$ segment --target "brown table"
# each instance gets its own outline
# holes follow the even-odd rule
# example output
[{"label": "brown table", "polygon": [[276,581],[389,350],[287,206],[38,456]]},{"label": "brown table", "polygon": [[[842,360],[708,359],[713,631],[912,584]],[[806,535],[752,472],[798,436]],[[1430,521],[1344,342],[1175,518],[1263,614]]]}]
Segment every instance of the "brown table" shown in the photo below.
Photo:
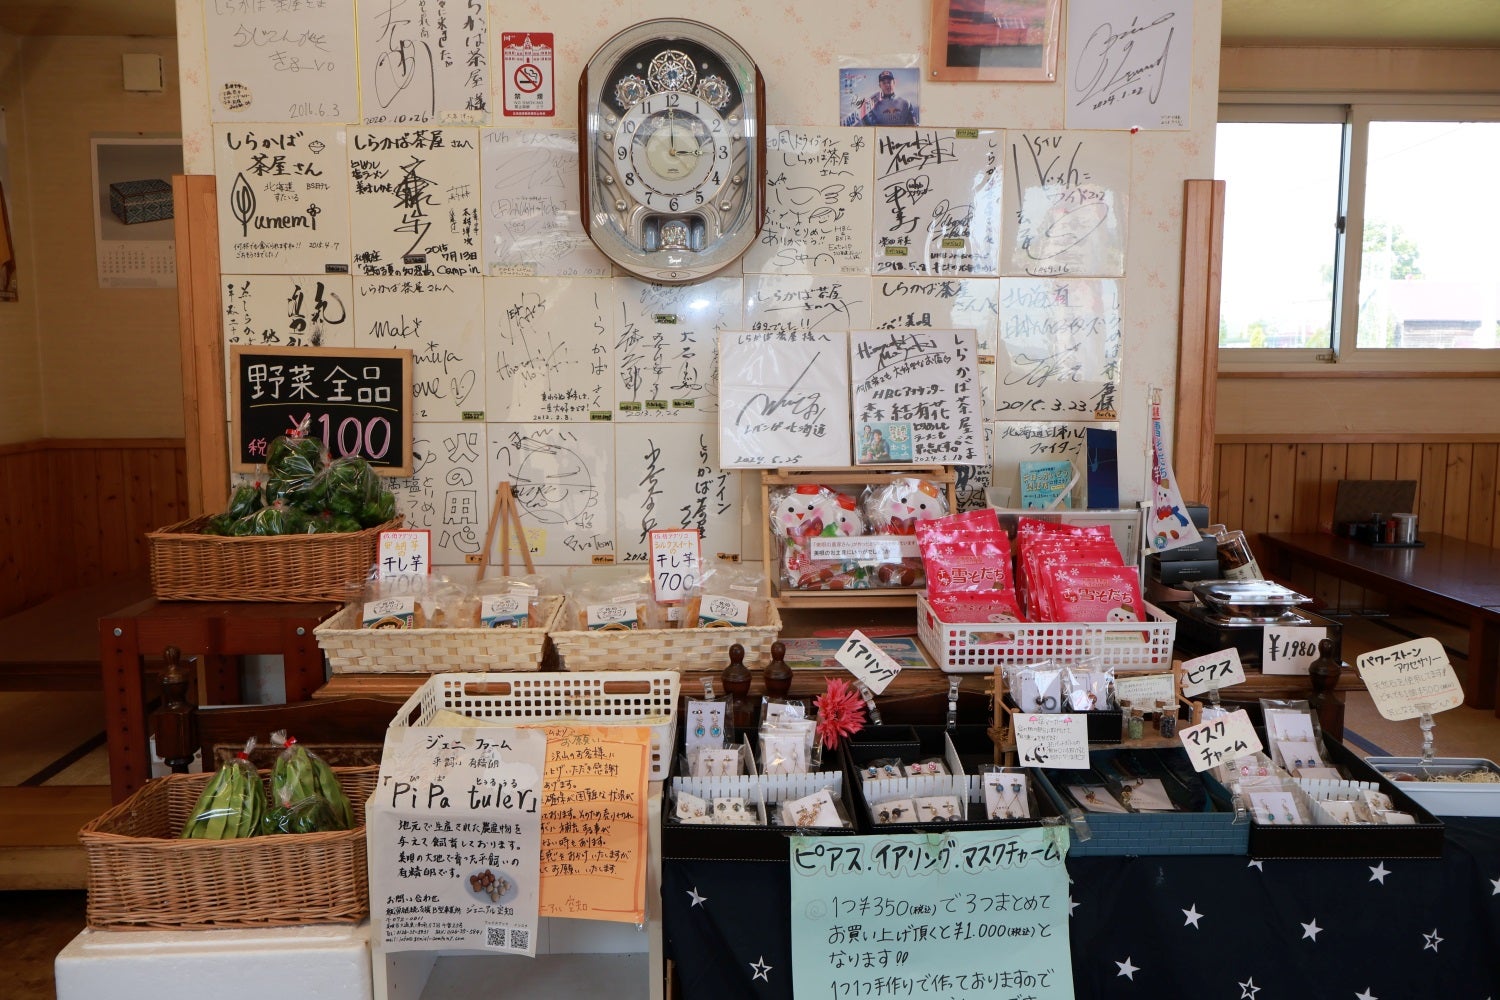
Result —
[{"label": "brown table", "polygon": [[164,602],[149,598],[99,619],[100,666],[104,691],[112,797],[118,803],[150,778],[149,741],[143,691],[144,657],[160,657],[166,646],[176,646],[184,656],[200,656],[203,669],[203,688],[199,693],[200,704],[232,704],[240,701],[240,657],[244,655],[282,655],[287,702],[308,700],[325,681],[324,657],[312,630],[342,607],[339,603]]},{"label": "brown table", "polygon": [[1423,548],[1385,548],[1322,533],[1263,533],[1259,537],[1269,557],[1268,571],[1280,578],[1299,565],[1332,575],[1441,616],[1452,617],[1469,625],[1470,642],[1467,669],[1462,679],[1467,706],[1478,708],[1496,708],[1497,659],[1500,645],[1500,550],[1440,534],[1422,535]]}]

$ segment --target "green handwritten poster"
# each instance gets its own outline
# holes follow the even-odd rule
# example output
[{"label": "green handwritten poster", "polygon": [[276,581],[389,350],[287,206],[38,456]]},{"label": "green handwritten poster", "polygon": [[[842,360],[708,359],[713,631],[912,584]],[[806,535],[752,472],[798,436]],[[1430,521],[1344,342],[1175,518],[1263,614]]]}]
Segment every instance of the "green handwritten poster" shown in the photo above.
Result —
[{"label": "green handwritten poster", "polygon": [[800,1000],[887,996],[922,998],[977,997],[1070,1000],[1073,996],[1068,924],[1067,874],[1063,864],[1069,836],[1064,828],[1033,828],[1016,830],[887,835],[841,838],[794,837],[791,841],[791,905],[794,995]]}]

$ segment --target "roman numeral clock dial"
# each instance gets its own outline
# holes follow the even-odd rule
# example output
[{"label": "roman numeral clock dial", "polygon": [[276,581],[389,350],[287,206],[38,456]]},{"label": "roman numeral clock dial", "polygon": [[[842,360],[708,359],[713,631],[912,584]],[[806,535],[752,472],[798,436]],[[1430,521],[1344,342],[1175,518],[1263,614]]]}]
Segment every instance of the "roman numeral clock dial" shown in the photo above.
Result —
[{"label": "roman numeral clock dial", "polygon": [[661,19],[638,23],[607,41],[588,63],[580,79],[580,171],[584,225],[595,245],[624,270],[655,282],[680,283],[707,277],[733,262],[753,244],[763,224],[765,167],[764,84],[756,65],[740,46],[710,26],[687,20]]}]

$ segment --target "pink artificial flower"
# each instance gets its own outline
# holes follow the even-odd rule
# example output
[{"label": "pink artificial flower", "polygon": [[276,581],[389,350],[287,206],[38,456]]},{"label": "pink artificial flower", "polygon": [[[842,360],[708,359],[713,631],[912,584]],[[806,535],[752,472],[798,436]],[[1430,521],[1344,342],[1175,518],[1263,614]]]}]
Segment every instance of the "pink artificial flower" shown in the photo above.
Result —
[{"label": "pink artificial flower", "polygon": [[838,678],[828,678],[826,692],[816,698],[814,702],[818,711],[816,727],[817,734],[826,748],[836,749],[841,739],[852,735],[862,729],[865,723],[863,701],[850,683]]}]

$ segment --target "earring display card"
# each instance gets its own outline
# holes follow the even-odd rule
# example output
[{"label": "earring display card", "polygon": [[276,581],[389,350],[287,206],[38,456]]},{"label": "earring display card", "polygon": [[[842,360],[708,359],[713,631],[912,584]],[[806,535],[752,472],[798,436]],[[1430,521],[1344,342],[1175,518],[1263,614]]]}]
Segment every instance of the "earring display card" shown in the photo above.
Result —
[{"label": "earring display card", "polygon": [[1067,789],[1078,806],[1089,812],[1122,814],[1130,811],[1110,792],[1107,786],[1101,785],[1072,785]]},{"label": "earring display card", "polygon": [[1161,780],[1154,778],[1145,778],[1126,783],[1122,799],[1127,792],[1129,809],[1139,812],[1173,812],[1175,808]]},{"label": "earring display card", "polygon": [[725,740],[724,724],[726,707],[723,701],[707,701],[689,700],[686,706],[684,744],[690,756],[696,751],[705,747],[722,748]]},{"label": "earring display card", "polygon": [[841,827],[846,824],[838,811],[831,792],[825,788],[806,796],[783,803],[780,808],[780,821],[782,825],[803,828],[830,827]]},{"label": "earring display card", "polygon": [[1271,825],[1294,825],[1306,822],[1299,809],[1295,797],[1291,792],[1250,792],[1249,796],[1256,822]]},{"label": "earring display card", "polygon": [[982,775],[987,817],[992,820],[1030,818],[1030,806],[1025,773],[990,772]]}]

